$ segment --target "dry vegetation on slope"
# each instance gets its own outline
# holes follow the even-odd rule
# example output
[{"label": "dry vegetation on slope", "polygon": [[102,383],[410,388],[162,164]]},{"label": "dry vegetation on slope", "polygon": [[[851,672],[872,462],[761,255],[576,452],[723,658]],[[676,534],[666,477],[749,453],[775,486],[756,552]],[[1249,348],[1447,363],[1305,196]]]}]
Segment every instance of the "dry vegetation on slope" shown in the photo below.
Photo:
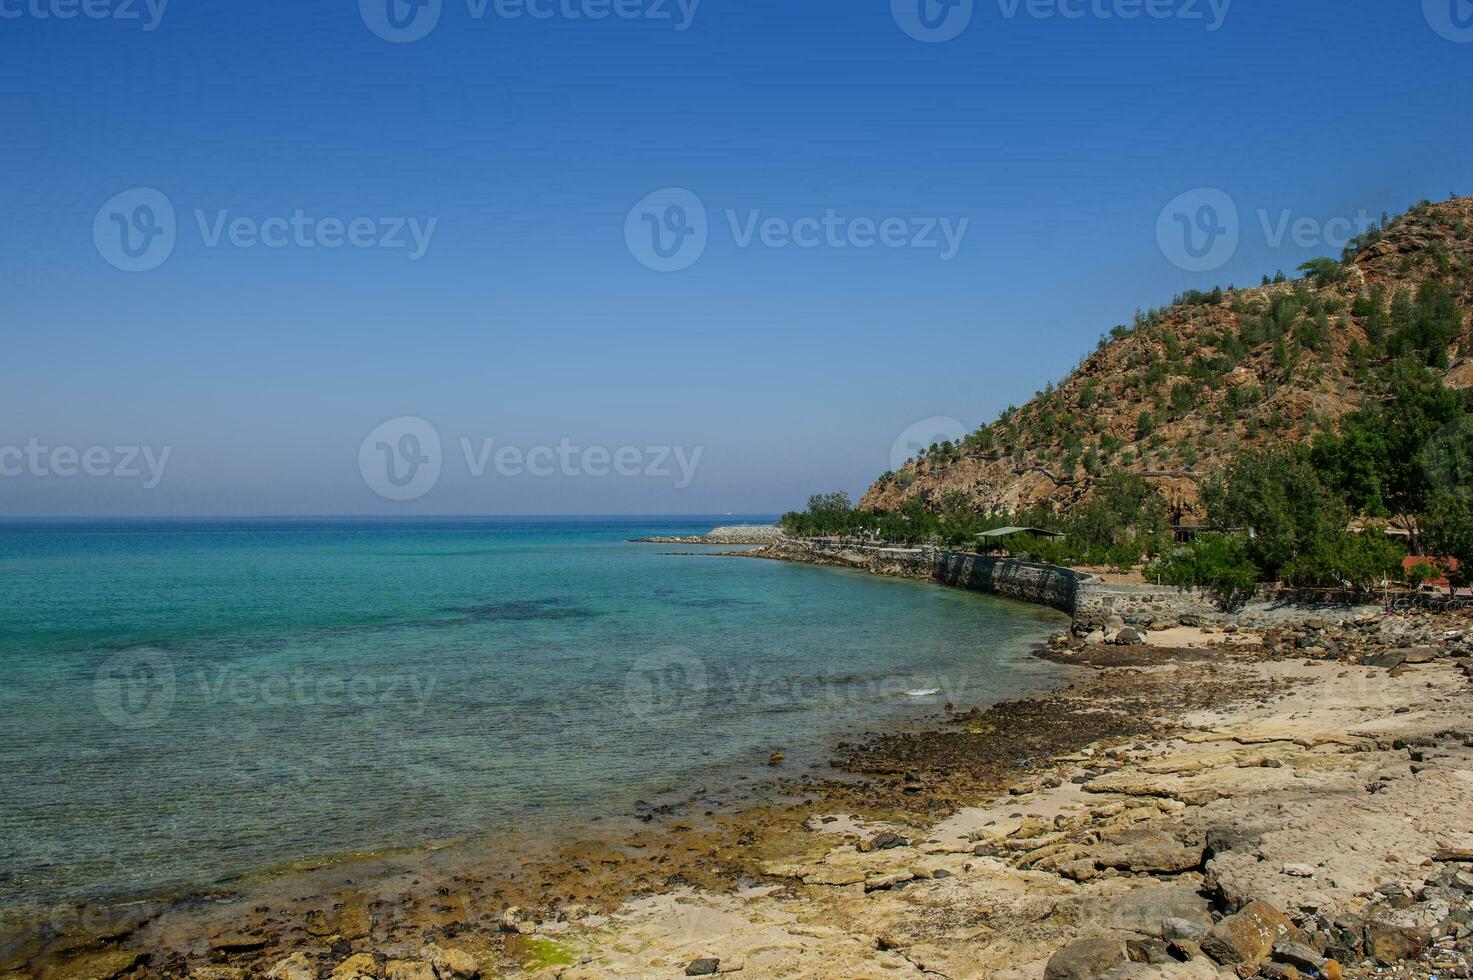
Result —
[{"label": "dry vegetation on slope", "polygon": [[1064,508],[1088,497],[1097,478],[1114,471],[1139,472],[1160,490],[1175,514],[1187,520],[1198,516],[1201,483],[1242,448],[1311,437],[1379,392],[1373,369],[1402,356],[1427,362],[1451,387],[1473,387],[1473,197],[1438,203],[1423,203],[1352,244],[1339,264],[1325,260],[1299,280],[1266,282],[1262,287],[1187,294],[1168,308],[1137,314],[1134,325],[1117,327],[1057,389],[1051,385],[1022,408],[1009,410],[958,445],[942,444],[874,483],[859,503],[863,509],[898,510],[913,498],[936,510],[948,496],[985,512],[1018,512],[1040,505]]}]

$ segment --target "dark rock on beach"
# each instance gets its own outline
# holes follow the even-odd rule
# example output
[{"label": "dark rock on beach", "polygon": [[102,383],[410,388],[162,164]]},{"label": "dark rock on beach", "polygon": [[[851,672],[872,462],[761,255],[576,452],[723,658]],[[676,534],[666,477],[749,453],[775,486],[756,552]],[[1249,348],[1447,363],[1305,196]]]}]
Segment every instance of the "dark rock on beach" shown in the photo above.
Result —
[{"label": "dark rock on beach", "polygon": [[1093,980],[1126,961],[1128,957],[1125,946],[1121,941],[1107,938],[1087,938],[1077,940],[1063,947],[1051,956],[1047,963],[1044,974],[1045,980]]}]

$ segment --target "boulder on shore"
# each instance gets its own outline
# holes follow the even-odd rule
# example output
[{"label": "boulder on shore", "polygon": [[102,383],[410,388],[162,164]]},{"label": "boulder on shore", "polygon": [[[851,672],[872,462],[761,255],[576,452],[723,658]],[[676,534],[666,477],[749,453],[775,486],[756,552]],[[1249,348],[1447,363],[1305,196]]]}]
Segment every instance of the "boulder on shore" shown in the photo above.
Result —
[{"label": "boulder on shore", "polygon": [[1099,866],[1143,873],[1175,874],[1200,867],[1203,862],[1203,847],[1189,848],[1167,832],[1149,828],[1136,828],[1117,833],[1106,838],[1093,855]]},{"label": "boulder on shore", "polygon": [[1232,966],[1256,966],[1267,960],[1276,944],[1289,940],[1297,941],[1302,938],[1293,923],[1283,913],[1263,901],[1253,901],[1237,913],[1221,920],[1201,943],[1202,951],[1220,963]]},{"label": "boulder on shore", "polygon": [[1103,938],[1086,938],[1077,940],[1065,946],[1053,954],[1048,961],[1044,974],[1045,980],[1090,980],[1127,961],[1127,951],[1122,941]]}]

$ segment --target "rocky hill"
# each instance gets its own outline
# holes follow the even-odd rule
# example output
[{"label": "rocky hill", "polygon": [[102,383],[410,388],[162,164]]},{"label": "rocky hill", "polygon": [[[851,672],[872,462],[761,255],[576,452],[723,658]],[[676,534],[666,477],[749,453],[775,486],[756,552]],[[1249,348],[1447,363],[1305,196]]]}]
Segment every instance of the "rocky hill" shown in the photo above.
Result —
[{"label": "rocky hill", "polygon": [[1339,261],[1319,261],[1299,279],[1267,281],[1260,287],[1185,294],[1167,308],[1137,314],[1133,324],[1116,327],[1069,377],[956,444],[940,444],[869,487],[859,506],[892,511],[917,498],[932,510],[956,499],[987,512],[1019,512],[1038,506],[1064,508],[1088,496],[1096,479],[1112,471],[1139,472],[1162,491],[1178,518],[1196,518],[1202,482],[1243,447],[1311,437],[1377,394],[1376,368],[1398,358],[1416,358],[1456,387],[1473,387],[1473,197],[1424,203],[1356,240]]}]

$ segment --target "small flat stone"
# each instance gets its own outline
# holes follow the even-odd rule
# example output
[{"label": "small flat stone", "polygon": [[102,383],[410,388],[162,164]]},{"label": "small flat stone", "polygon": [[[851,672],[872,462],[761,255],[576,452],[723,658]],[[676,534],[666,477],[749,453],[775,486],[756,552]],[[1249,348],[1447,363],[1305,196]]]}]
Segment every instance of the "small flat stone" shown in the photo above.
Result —
[{"label": "small flat stone", "polygon": [[1175,939],[1168,942],[1168,949],[1175,958],[1184,962],[1200,957],[1204,955],[1198,941],[1190,939]]},{"label": "small flat stone", "polygon": [[864,882],[863,888],[866,893],[881,890],[887,890],[914,880],[917,876],[912,872],[904,871],[869,879]]},{"label": "small flat stone", "polygon": [[371,978],[377,976],[377,964],[372,955],[365,953],[359,953],[351,956],[336,966],[332,972],[332,977],[336,980],[360,980],[360,978]]},{"label": "small flat stone", "polygon": [[908,846],[910,842],[907,838],[893,832],[885,831],[877,834],[867,842],[859,849],[866,852],[886,850]]},{"label": "small flat stone", "polygon": [[1272,952],[1273,959],[1304,972],[1321,972],[1327,960],[1308,945],[1296,942],[1283,942],[1275,945]]},{"label": "small flat stone", "polygon": [[480,975],[480,966],[478,960],[468,952],[454,947],[441,947],[433,943],[424,947],[421,954],[423,959],[434,967],[437,976],[444,980],[470,980]]},{"label": "small flat stone", "polygon": [[316,973],[310,961],[304,953],[298,952],[276,963],[266,974],[267,980],[315,980]]},{"label": "small flat stone", "polygon": [[1176,917],[1162,919],[1161,928],[1162,937],[1169,942],[1180,940],[1190,940],[1198,943],[1208,934],[1211,928],[1210,924],[1195,920]]},{"label": "small flat stone", "polygon": [[1165,941],[1153,938],[1127,940],[1127,956],[1133,962],[1154,965],[1166,964],[1172,961],[1168,945]]}]

